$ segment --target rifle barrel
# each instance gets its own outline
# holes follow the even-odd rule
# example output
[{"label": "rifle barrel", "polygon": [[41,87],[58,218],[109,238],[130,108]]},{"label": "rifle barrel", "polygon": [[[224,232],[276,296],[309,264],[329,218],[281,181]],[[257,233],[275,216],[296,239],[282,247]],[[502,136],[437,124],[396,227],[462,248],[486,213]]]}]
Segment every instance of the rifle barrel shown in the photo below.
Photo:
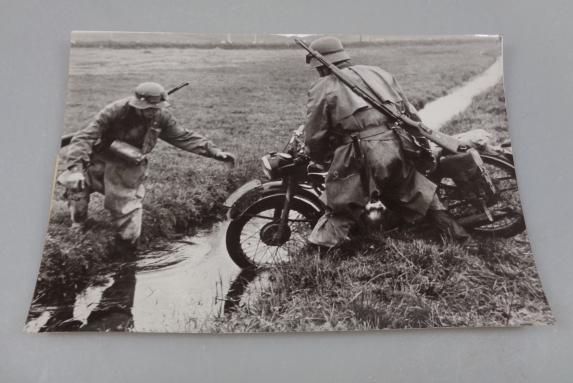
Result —
[{"label": "rifle barrel", "polygon": [[167,94],[170,95],[175,92],[179,90],[184,87],[189,85],[189,82],[185,82],[167,91]]}]

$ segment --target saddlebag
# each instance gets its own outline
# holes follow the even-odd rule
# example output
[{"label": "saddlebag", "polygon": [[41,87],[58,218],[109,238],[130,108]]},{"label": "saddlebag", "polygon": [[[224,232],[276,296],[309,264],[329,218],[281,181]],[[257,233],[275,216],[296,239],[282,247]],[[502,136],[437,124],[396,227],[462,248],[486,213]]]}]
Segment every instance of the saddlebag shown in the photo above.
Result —
[{"label": "saddlebag", "polygon": [[470,149],[465,152],[445,156],[440,158],[437,174],[442,178],[451,178],[463,194],[467,196],[471,199],[476,198],[483,198],[488,202],[495,196],[496,190],[478,152],[474,149]]},{"label": "saddlebag", "polygon": [[421,174],[427,175],[436,169],[436,163],[434,155],[433,155],[429,141],[423,137],[418,137],[413,135],[400,126],[394,126],[392,129],[398,138],[403,152],[405,156]]}]

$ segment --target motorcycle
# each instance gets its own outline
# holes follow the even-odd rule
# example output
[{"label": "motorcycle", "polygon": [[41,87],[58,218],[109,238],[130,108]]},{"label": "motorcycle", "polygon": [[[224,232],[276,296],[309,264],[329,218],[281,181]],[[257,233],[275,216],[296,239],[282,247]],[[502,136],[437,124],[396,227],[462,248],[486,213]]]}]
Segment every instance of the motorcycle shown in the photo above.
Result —
[{"label": "motorcycle", "polygon": [[[264,182],[257,179],[248,182],[231,194],[225,203],[230,221],[226,234],[226,247],[231,258],[240,268],[251,268],[287,262],[307,244],[307,238],[320,217],[325,213],[326,207],[324,196],[326,172],[320,166],[313,164],[304,152],[303,131],[302,126],[293,133],[283,152],[272,152],[262,157],[263,172],[266,178]],[[450,214],[469,232],[498,237],[510,237],[526,230],[519,199],[511,145],[508,141],[499,146],[491,146],[484,134],[476,138],[476,130],[468,135],[459,135],[458,139],[465,141],[477,152],[482,169],[486,172],[493,193],[487,198],[482,198],[457,184],[450,177],[428,175],[438,186],[437,193]],[[437,158],[444,158],[446,154],[436,153]]]}]

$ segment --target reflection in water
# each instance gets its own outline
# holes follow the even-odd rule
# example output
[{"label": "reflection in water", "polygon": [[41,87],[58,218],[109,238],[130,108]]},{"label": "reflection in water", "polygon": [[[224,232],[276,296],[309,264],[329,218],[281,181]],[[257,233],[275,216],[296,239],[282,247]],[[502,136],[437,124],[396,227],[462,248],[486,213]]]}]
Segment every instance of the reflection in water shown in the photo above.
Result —
[{"label": "reflection in water", "polygon": [[118,271],[99,276],[71,302],[63,303],[55,307],[36,306],[25,329],[30,332],[51,331],[199,331],[215,317],[222,314],[225,309],[222,300],[216,298],[226,295],[229,289],[230,299],[240,301],[240,296],[256,275],[248,271],[241,273],[239,268],[231,261],[226,250],[225,239],[227,224],[223,223],[185,240],[175,242],[166,249],[138,255],[136,261],[111,265]]},{"label": "reflection in water", "polygon": [[249,284],[254,281],[258,274],[257,270],[253,268],[248,268],[242,270],[231,284],[225,298],[224,309],[224,314],[229,314],[237,308],[240,302],[242,297],[246,290]]},{"label": "reflection in water", "polygon": [[[111,265],[116,271],[96,277],[90,285],[75,297],[75,301],[52,308],[37,307],[33,319],[28,322],[25,331],[155,331],[192,332],[201,331],[215,318],[237,306],[243,295],[250,297],[257,291],[257,287],[247,288],[259,276],[253,269],[241,271],[231,260],[226,250],[225,238],[227,223],[222,223],[214,226],[211,230],[200,232],[194,237],[173,243],[166,249],[138,255],[136,261]],[[224,295],[226,299],[218,299]]]},{"label": "reflection in water", "polygon": [[46,325],[51,317],[52,312],[47,308],[38,315],[34,316],[35,313],[33,311],[34,307],[32,307],[30,311],[29,317],[25,326],[24,329],[25,332],[40,332]]},{"label": "reflection in water", "polygon": [[114,284],[115,280],[110,273],[110,275],[104,276],[101,284],[95,283],[89,286],[79,294],[77,295],[73,310],[73,319],[80,321],[84,325],[86,324],[91,313],[99,304],[105,291]]},{"label": "reflection in water", "polygon": [[117,272],[100,276],[75,297],[75,302],[52,307],[36,306],[25,328],[26,332],[55,331],[198,331],[214,317],[233,312],[240,304],[242,300],[250,298],[264,287],[266,272],[254,269],[239,270],[229,259],[227,253],[218,246],[208,248],[205,241],[196,237],[188,241],[178,242],[171,250],[140,255],[136,262],[117,264]]},{"label": "reflection in water", "polygon": [[[176,258],[184,260],[175,265],[145,272],[138,272],[136,276],[136,288],[133,307],[134,323],[133,331],[162,332],[196,332],[222,311],[222,303],[216,299],[220,291],[226,292],[231,281],[240,271],[230,259],[226,251],[225,236],[227,224],[217,224],[209,231],[203,231],[191,238],[173,245],[168,254],[162,254],[163,258]],[[150,253],[146,258],[153,257]]]},{"label": "reflection in water", "polygon": [[25,331],[29,332],[52,331],[125,331],[129,329],[132,316],[131,311],[135,286],[135,264],[119,264],[118,271],[98,278],[76,296],[75,302],[52,307],[36,307],[35,312],[42,311],[39,316],[31,320],[26,324]]},{"label": "reflection in water", "polygon": [[134,301],[136,265],[132,263],[123,265],[120,269],[113,277],[113,284],[103,292],[100,302],[87,318],[87,324],[81,328],[81,330],[90,331],[129,331],[133,326],[133,317],[131,309]]}]

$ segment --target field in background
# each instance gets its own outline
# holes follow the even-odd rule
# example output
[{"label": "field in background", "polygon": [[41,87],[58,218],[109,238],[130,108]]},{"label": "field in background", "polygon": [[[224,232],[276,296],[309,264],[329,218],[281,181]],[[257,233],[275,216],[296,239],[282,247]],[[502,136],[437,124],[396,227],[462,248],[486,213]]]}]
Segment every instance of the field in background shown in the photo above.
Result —
[{"label": "field in background", "polygon": [[[74,47],[71,52],[69,87],[65,116],[65,134],[84,127],[98,110],[108,103],[125,96],[141,81],[156,81],[170,87],[189,80],[191,86],[172,96],[173,112],[183,126],[206,135],[223,148],[238,154],[238,166],[231,171],[215,161],[187,153],[160,143],[151,156],[144,209],[143,248],[153,246],[175,235],[192,232],[197,226],[208,225],[222,218],[224,211],[220,204],[231,191],[247,180],[259,176],[259,157],[266,152],[281,149],[293,129],[304,122],[306,93],[316,74],[304,65],[304,51],[291,49],[187,49],[165,48],[123,49],[99,49]],[[379,65],[394,74],[411,100],[418,108],[486,69],[499,54],[499,41],[490,38],[472,42],[448,40],[438,44],[408,42],[355,47],[350,51],[356,63]],[[108,256],[113,235],[99,196],[94,196],[90,210],[91,230],[79,235],[68,232],[70,223],[60,187],[56,187],[35,299],[46,302],[64,297],[71,299],[85,284],[89,278],[111,261]],[[361,286],[377,274],[374,252],[365,252],[363,257],[355,257],[348,261],[363,265],[373,264],[372,269],[365,268],[360,279],[351,271],[336,281],[345,291],[348,286]],[[245,310],[266,310],[278,303],[285,312],[298,305],[300,297],[295,294],[274,296],[267,302],[263,300]],[[307,255],[316,259],[321,270],[342,270],[353,265],[338,262],[344,255],[323,260]],[[356,307],[356,324],[347,328],[377,327],[386,321],[359,316],[360,309]],[[329,286],[326,280],[316,280],[317,294]],[[234,324],[240,327],[242,312],[235,314],[237,321],[228,321],[230,327]],[[396,239],[397,248],[409,246],[408,241]],[[301,330],[306,324],[284,325],[290,329]],[[361,302],[368,294],[361,293],[351,304]],[[441,262],[436,249],[430,251],[437,263]],[[407,267],[409,262],[402,264],[392,263],[396,268]],[[472,122],[473,127],[481,127],[481,120]],[[372,246],[388,246],[374,240]],[[262,325],[255,329],[265,331],[266,327]],[[378,258],[381,267],[387,262]],[[310,309],[312,300],[303,308]],[[335,299],[346,300],[345,295]]]}]

